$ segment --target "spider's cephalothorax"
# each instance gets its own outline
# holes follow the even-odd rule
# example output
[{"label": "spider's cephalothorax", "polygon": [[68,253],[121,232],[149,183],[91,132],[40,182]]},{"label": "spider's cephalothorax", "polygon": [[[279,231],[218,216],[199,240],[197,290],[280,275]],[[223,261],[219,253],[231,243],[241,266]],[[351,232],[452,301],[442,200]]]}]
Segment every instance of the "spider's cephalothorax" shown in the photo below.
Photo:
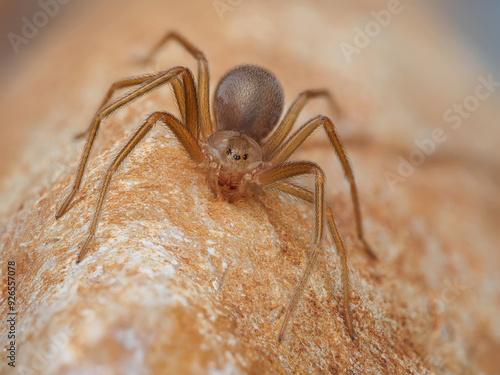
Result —
[{"label": "spider's cephalothorax", "polygon": [[211,161],[209,178],[209,182],[215,194],[220,195],[232,202],[243,197],[254,174],[263,167],[264,156],[261,148],[260,143],[276,125],[283,109],[283,91],[279,82],[273,74],[262,68],[251,65],[243,65],[230,70],[220,81],[215,92],[214,108],[216,125],[219,130],[208,138],[204,151],[208,150],[208,156]]},{"label": "spider's cephalothorax", "polygon": [[208,138],[206,145],[202,150],[207,150],[206,154],[209,161],[210,172],[208,176],[209,183],[215,195],[220,196],[228,200],[229,202],[233,202],[243,197],[250,182],[255,172],[260,168],[263,161],[262,150],[255,140],[240,132],[227,130],[223,130],[215,133]]},{"label": "spider's cephalothorax", "polygon": [[[347,328],[351,338],[355,337],[350,311],[350,283],[345,249],[331,209],[325,198],[325,177],[321,168],[314,163],[305,161],[289,161],[290,156],[317,128],[323,128],[341,164],[350,186],[355,215],[358,239],[370,255],[375,256],[364,238],[359,201],[353,173],[342,145],[331,120],[324,116],[314,116],[289,137],[290,132],[300,112],[310,98],[327,97],[333,104],[333,98],[327,89],[305,91],[298,95],[280,122],[279,119],[283,109],[283,91],[277,78],[266,70],[252,65],[242,65],[228,72],[220,81],[215,92],[214,109],[215,122],[211,120],[209,100],[209,78],[208,63],[203,53],[175,31],[166,35],[154,48],[149,58],[167,41],[174,40],[186,49],[198,62],[198,78],[196,86],[191,71],[184,67],[176,67],[163,71],[125,79],[115,82],[108,91],[87,132],[88,138],[72,189],[56,214],[56,218],[61,217],[67,210],[82,181],[85,168],[101,122],[112,113],[139,97],[167,83],[172,86],[180,112],[180,120],[168,112],[160,111],[152,113],[120,150],[108,169],[86,239],[77,258],[77,263],[83,259],[94,236],[114,172],[157,122],[165,126],[175,135],[193,162],[208,166],[208,180],[213,192],[231,203],[243,197],[250,184],[273,189],[314,204],[315,217],[313,239],[310,259],[286,310],[278,336],[282,340],[287,324],[314,267],[322,246],[324,227],[329,230],[341,259],[345,317]],[[289,179],[306,174],[314,176],[314,189],[305,188],[293,183]],[[114,92],[118,89],[138,86],[117,99],[111,100]]]}]

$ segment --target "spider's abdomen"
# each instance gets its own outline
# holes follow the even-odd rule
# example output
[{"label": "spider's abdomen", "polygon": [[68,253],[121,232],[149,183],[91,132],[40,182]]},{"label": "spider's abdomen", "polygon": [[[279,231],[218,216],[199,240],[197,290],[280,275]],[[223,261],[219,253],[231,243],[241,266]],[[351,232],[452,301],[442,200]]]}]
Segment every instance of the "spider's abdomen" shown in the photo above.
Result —
[{"label": "spider's abdomen", "polygon": [[275,76],[265,69],[252,65],[241,65],[230,71],[220,80],[215,93],[214,108],[216,121],[220,130],[232,130],[240,132],[249,136],[258,142],[268,135],[275,126],[279,119],[284,105],[283,92],[281,85]]}]

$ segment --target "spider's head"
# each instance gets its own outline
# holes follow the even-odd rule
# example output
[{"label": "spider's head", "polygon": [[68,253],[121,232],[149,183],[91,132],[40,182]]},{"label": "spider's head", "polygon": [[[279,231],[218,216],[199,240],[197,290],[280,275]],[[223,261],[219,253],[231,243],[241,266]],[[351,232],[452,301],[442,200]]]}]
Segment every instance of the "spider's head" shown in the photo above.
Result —
[{"label": "spider's head", "polygon": [[256,141],[246,135],[236,131],[223,130],[215,133],[207,139],[210,151],[213,156],[220,164],[222,170],[239,174],[243,174],[252,170],[262,163],[263,157],[261,148]]}]

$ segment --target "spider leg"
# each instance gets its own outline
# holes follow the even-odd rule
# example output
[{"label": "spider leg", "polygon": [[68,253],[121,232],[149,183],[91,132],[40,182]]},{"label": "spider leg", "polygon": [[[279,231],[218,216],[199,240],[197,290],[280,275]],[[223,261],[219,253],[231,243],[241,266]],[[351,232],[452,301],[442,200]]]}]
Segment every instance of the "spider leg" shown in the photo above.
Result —
[{"label": "spider leg", "polygon": [[341,114],[340,108],[329,90],[325,89],[317,89],[313,90],[306,90],[298,95],[288,110],[283,119],[270,138],[265,143],[262,148],[264,154],[269,159],[272,155],[279,147],[288,135],[303,108],[310,99],[320,97],[326,97],[328,100],[331,106],[337,114]]},{"label": "spider leg", "polygon": [[373,259],[377,259],[377,255],[365,239],[363,229],[360,205],[359,200],[358,193],[352,169],[343,146],[331,120],[324,116],[316,116],[298,129],[293,135],[288,138],[269,160],[272,164],[277,165],[282,163],[290,157],[296,150],[318,127],[322,126],[326,133],[341,163],[346,178],[350,185],[351,195],[353,203],[357,230],[357,236],[365,250]]},{"label": "spider leg", "polygon": [[161,39],[158,42],[144,60],[147,64],[154,56],[168,41],[173,40],[177,42],[190,54],[197,60],[198,69],[197,90],[199,109],[199,116],[201,139],[205,140],[218,129],[214,129],[211,121],[209,101],[210,96],[209,91],[209,73],[208,62],[203,52],[196,47],[180,34],[174,31],[170,31]]},{"label": "spider leg", "polygon": [[187,68],[177,67],[156,74],[155,76],[147,81],[137,88],[118,98],[101,109],[94,118],[88,140],[87,141],[71,192],[67,197],[59,209],[56,214],[56,219],[62,216],[66,211],[70,203],[80,186],[92,146],[96,137],[99,126],[102,120],[109,116],[113,112],[141,96],[153,90],[177,77],[182,76],[184,83],[186,98],[186,127],[191,136],[196,140],[198,139],[198,116],[195,89],[191,72]]},{"label": "spider leg", "polygon": [[306,174],[314,174],[315,178],[315,187],[313,200],[315,208],[315,219],[312,252],[306,267],[289,303],[286,309],[285,315],[278,336],[278,340],[281,341],[284,335],[287,325],[303,291],[304,288],[307,283],[321,250],[323,236],[324,212],[324,190],[325,180],[324,173],[319,166],[311,162],[291,162],[285,164],[279,165],[257,175],[256,182],[261,185],[267,185],[293,177]]},{"label": "spider leg", "polygon": [[[355,335],[352,322],[352,318],[350,308],[350,288],[348,268],[347,259],[347,255],[345,249],[345,245],[337,224],[335,220],[333,212],[325,198],[326,208],[326,217],[329,230],[334,242],[341,261],[342,269],[343,292],[344,306],[344,311],[346,323],[350,337],[354,339]],[[314,193],[306,188],[291,183],[283,182],[278,182],[267,186],[282,192],[299,198],[311,203],[314,203]]]},{"label": "spider leg", "polygon": [[81,249],[77,259],[77,264],[81,261],[87,252],[89,243],[90,243],[95,233],[108,189],[113,175],[117,168],[136,146],[153,127],[158,121],[162,121],[174,134],[188,153],[193,161],[199,163],[204,160],[204,156],[196,140],[188,130],[172,114],[165,112],[155,112],[149,116],[145,122],[141,125],[133,135],[125,144],[108,168],[105,179],[100,192],[98,201],[92,221],[90,225],[89,232],[84,244]]},{"label": "spider leg", "polygon": [[[99,108],[97,115],[104,106],[109,103],[113,95],[117,90],[133,86],[142,84],[154,78],[159,73],[151,73],[145,75],[123,79],[115,82],[110,87],[98,108]],[[185,122],[185,98],[183,84],[182,80],[178,77],[171,80],[171,84],[173,88],[179,108],[183,122]],[[93,127],[92,122],[86,130],[76,135],[75,138],[78,139],[82,138],[88,135]]]}]

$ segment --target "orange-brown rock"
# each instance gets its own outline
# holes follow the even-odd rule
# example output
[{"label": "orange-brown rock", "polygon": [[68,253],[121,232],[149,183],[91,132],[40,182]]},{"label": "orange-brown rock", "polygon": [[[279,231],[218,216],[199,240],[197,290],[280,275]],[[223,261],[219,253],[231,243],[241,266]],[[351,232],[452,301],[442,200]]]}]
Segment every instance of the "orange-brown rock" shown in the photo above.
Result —
[{"label": "orange-brown rock", "polygon": [[[404,9],[348,64],[338,45],[352,41],[355,26],[362,27],[371,20],[370,10],[387,8],[387,2],[314,3],[292,2],[182,2],[109,2],[71,3],[17,56],[0,98],[1,132],[8,137],[1,140],[0,240],[2,296],[0,306],[2,347],[7,347],[7,261],[16,261],[16,369],[9,367],[4,354],[0,361],[0,373],[53,374],[495,374],[500,372],[499,279],[499,166],[498,93],[494,93],[455,130],[442,116],[455,104],[466,99],[490,72],[477,70],[468,77],[457,60],[476,66],[471,57],[443,49],[454,38],[437,26],[430,12],[413,3],[403,3]],[[206,182],[206,173],[190,161],[171,134],[158,127],[130,156],[113,179],[97,233],[85,259],[76,266],[75,259],[86,234],[105,169],[122,144],[149,113],[159,109],[173,109],[170,91],[165,87],[114,114],[104,124],[83,184],[68,212],[56,222],[54,214],[70,188],[84,143],[72,137],[87,127],[108,86],[116,79],[176,65],[194,66],[192,59],[175,45],[167,47],[151,67],[135,63],[169,28],[180,31],[205,52],[211,64],[212,88],[226,70],[240,63],[256,63],[272,70],[284,85],[287,107],[298,93],[307,88],[327,87],[335,92],[346,119],[336,121],[352,161],[360,192],[367,236],[381,258],[371,262],[356,242],[352,204],[338,164],[325,136],[319,131],[295,157],[318,162],[327,172],[328,196],[347,242],[353,290],[353,318],[357,339],[349,339],[343,317],[339,259],[329,238],[325,241],[324,251],[282,342],[276,339],[285,308],[307,260],[312,228],[312,206],[266,192],[233,204],[216,200]],[[398,175],[398,165],[438,128],[442,129],[432,153],[407,176]],[[320,113],[334,116],[320,100],[307,106],[299,122]]]}]

